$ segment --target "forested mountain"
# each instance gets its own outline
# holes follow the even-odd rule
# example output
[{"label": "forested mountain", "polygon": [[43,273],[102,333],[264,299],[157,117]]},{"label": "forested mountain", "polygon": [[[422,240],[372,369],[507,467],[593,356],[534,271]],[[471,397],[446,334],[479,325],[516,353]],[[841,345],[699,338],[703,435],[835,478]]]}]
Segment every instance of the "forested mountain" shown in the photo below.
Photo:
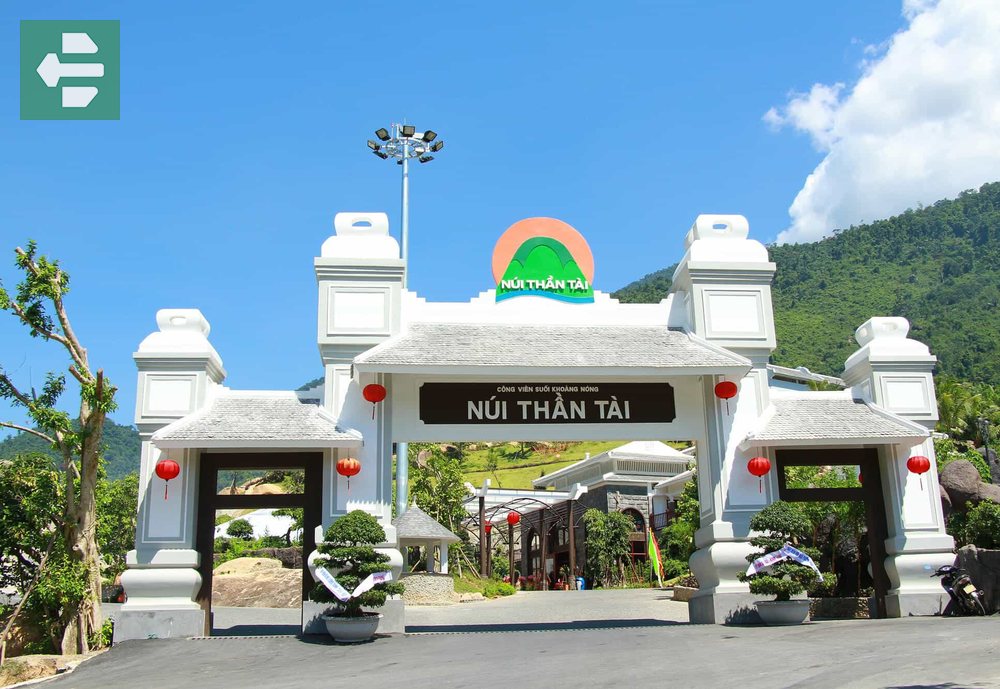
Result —
[{"label": "forested mountain", "polygon": [[[105,468],[108,478],[114,480],[133,472],[138,471],[140,462],[140,438],[134,426],[119,425],[108,419],[105,423],[103,437]],[[62,463],[57,451],[52,449],[45,441],[35,436],[23,432],[0,441],[0,461],[21,453],[38,452],[50,455],[59,463]]]},{"label": "forested mountain", "polygon": [[[851,227],[819,242],[767,247],[777,268],[773,291],[778,346],[773,355],[774,363],[791,366],[804,365],[820,373],[839,374],[848,355],[856,349],[853,330],[871,316],[904,315],[911,323],[911,336],[928,344],[939,359],[938,372],[961,379],[1000,385],[1000,274],[995,270],[1000,264],[1000,183],[990,183],[960,196],[884,220]],[[673,265],[628,285],[612,295],[626,302],[655,302],[666,296],[674,269]]]}]

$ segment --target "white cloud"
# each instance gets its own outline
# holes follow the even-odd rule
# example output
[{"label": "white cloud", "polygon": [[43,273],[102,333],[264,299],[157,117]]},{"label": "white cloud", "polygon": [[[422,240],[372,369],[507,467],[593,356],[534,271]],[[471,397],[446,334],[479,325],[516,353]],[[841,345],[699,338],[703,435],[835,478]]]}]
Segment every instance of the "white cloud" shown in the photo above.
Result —
[{"label": "white cloud", "polygon": [[778,236],[778,242],[812,241],[851,224],[878,219],[1000,179],[1000,7],[995,0],[903,0],[903,14],[909,25],[893,36],[876,55],[863,63],[861,76],[850,90],[843,84],[816,84],[806,93],[792,93],[785,106],[770,109],[762,118],[773,128],[789,127],[808,134],[816,148],[827,154],[806,180],[789,209],[792,225]]}]

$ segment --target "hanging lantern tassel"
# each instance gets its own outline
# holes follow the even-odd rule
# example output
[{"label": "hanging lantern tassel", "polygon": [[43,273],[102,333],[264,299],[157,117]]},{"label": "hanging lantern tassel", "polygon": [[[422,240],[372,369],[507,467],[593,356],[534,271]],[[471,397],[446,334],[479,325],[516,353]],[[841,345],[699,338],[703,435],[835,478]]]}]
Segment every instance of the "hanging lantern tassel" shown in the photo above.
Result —
[{"label": "hanging lantern tassel", "polygon": [[336,469],[338,474],[347,478],[347,483],[348,495],[350,492],[350,478],[360,472],[361,466],[360,462],[354,458],[347,457],[337,461]]},{"label": "hanging lantern tassel", "polygon": [[366,400],[372,403],[372,419],[375,419],[375,406],[386,398],[387,392],[385,387],[379,384],[368,384],[363,389],[363,395]]},{"label": "hanging lantern tassel", "polygon": [[727,416],[729,413],[729,400],[737,395],[738,388],[735,382],[723,380],[715,385],[714,392],[717,397],[726,401]]},{"label": "hanging lantern tassel", "polygon": [[163,459],[158,462],[155,467],[155,472],[158,477],[164,480],[165,484],[164,493],[164,500],[168,500],[168,488],[169,480],[176,478],[180,472],[180,467],[178,463],[171,459]]},{"label": "hanging lantern tassel", "polygon": [[748,471],[753,475],[759,478],[759,492],[762,493],[762,477],[770,471],[771,467],[771,461],[766,457],[758,456],[750,459],[747,465]]},{"label": "hanging lantern tassel", "polygon": [[920,482],[921,490],[923,490],[922,475],[930,470],[930,460],[925,456],[917,455],[909,458],[907,462],[907,467],[910,472],[917,474],[920,478]]}]

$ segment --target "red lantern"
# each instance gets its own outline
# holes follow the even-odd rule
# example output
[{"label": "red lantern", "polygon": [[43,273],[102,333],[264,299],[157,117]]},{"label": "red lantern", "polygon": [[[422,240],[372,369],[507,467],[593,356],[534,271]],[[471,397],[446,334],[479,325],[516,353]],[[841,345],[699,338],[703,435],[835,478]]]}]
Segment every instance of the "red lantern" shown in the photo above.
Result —
[{"label": "red lantern", "polygon": [[358,474],[361,469],[361,464],[357,459],[348,457],[337,460],[336,469],[338,474],[347,478],[348,493],[350,489],[350,477]]},{"label": "red lantern", "polygon": [[508,513],[506,518],[508,525],[514,526],[518,524],[521,517],[519,513],[512,511]]},{"label": "red lantern", "polygon": [[180,467],[178,463],[171,459],[162,459],[155,465],[155,472],[157,476],[165,481],[164,499],[168,499],[168,481],[175,478],[180,474]]},{"label": "red lantern", "polygon": [[723,380],[715,385],[714,392],[717,397],[721,399],[726,400],[727,414],[729,413],[729,405],[728,400],[736,396],[738,392],[738,388],[735,382]]},{"label": "red lantern", "polygon": [[375,413],[375,405],[385,399],[387,395],[387,392],[385,387],[379,384],[368,384],[363,389],[363,396],[365,399],[373,404],[372,418],[374,419]]},{"label": "red lantern", "polygon": [[759,478],[759,491],[762,492],[762,477],[768,473],[771,468],[771,461],[766,457],[757,456],[750,459],[747,465],[748,471],[753,475]]},{"label": "red lantern", "polygon": [[864,483],[863,474],[859,472],[858,476],[857,477],[858,481],[862,486]]},{"label": "red lantern", "polygon": [[907,462],[907,467],[909,471],[920,476],[920,481],[921,489],[923,489],[922,478],[922,474],[926,473],[930,468],[930,460],[925,456],[917,455],[909,458]]},{"label": "red lantern", "polygon": [[491,532],[493,527],[493,523],[487,523],[485,526],[485,532],[488,536]]}]

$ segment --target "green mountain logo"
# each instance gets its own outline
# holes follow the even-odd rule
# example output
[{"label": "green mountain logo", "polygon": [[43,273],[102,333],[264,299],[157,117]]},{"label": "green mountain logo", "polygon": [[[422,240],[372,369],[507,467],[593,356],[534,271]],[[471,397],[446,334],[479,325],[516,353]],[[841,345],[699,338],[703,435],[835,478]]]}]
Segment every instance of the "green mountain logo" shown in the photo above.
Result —
[{"label": "green mountain logo", "polygon": [[541,296],[573,303],[589,303],[594,301],[593,288],[566,247],[560,241],[547,237],[534,237],[522,243],[516,251],[497,286],[496,302],[518,296]]}]

